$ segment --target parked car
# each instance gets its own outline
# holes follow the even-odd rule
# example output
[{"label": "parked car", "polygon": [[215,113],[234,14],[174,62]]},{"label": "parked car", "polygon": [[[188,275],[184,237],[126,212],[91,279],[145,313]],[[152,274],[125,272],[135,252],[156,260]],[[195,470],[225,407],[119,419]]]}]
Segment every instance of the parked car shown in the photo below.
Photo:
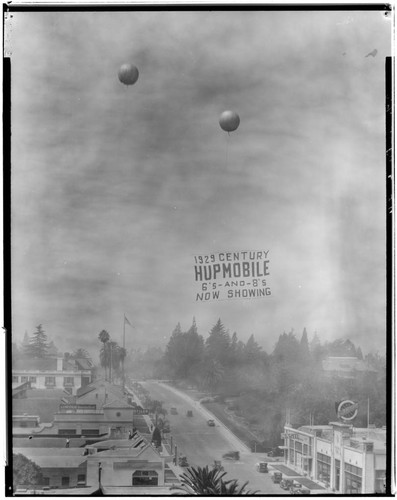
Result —
[{"label": "parked car", "polygon": [[268,456],[271,457],[280,457],[284,456],[284,452],[281,448],[277,447],[274,447],[269,453],[268,451]]},{"label": "parked car", "polygon": [[290,489],[293,485],[293,480],[291,479],[282,479],[280,483],[280,487],[285,490],[290,490]]},{"label": "parked car", "polygon": [[302,484],[295,480],[294,481],[293,479],[292,484],[289,489],[290,493],[293,494],[301,488],[302,488]]},{"label": "parked car", "polygon": [[231,460],[239,460],[240,458],[239,452],[237,451],[232,451],[225,453],[223,456],[223,458]]},{"label": "parked car", "polygon": [[290,493],[294,495],[310,495],[310,489],[303,486],[299,487],[301,488],[290,488]]},{"label": "parked car", "polygon": [[215,421],[211,419],[210,418],[207,422],[207,425],[210,426],[215,426]]},{"label": "parked car", "polygon": [[193,411],[189,410],[188,410],[186,414],[188,417],[193,417]]},{"label": "parked car", "polygon": [[267,473],[268,471],[268,463],[263,461],[258,463],[257,462],[256,467],[257,471],[263,473]]},{"label": "parked car", "polygon": [[282,473],[280,472],[274,472],[271,477],[274,484],[275,483],[280,483],[282,480]]},{"label": "parked car", "polygon": [[222,465],[221,466],[221,461],[217,460],[214,460],[213,469],[221,471],[225,470],[224,469]]},{"label": "parked car", "polygon": [[170,412],[173,416],[174,415],[178,414],[177,409],[176,407],[171,407]]}]

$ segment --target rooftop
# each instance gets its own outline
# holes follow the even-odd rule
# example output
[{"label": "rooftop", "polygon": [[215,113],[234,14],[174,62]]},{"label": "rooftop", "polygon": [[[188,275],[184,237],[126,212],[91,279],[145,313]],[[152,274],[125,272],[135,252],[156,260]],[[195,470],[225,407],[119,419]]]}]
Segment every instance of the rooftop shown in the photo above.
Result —
[{"label": "rooftop", "polygon": [[44,468],[69,467],[77,467],[81,464],[86,461],[86,456],[83,455],[83,448],[14,448],[13,451],[14,454],[20,453],[36,463],[40,467]]}]

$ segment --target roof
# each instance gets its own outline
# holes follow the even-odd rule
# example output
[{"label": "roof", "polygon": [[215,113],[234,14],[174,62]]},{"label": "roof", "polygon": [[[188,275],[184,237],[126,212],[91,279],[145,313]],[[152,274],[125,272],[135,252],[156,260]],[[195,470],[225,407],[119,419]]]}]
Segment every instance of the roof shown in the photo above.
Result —
[{"label": "roof", "polygon": [[369,372],[376,373],[377,371],[369,366],[362,360],[355,357],[329,357],[322,361],[323,371],[334,371],[344,373],[355,371],[364,372]]},{"label": "roof", "polygon": [[110,402],[103,405],[103,408],[126,408],[133,409],[133,406],[129,404],[125,401],[121,399],[116,398],[111,401]]},{"label": "roof", "polygon": [[20,415],[26,413],[32,415],[32,414],[40,416],[40,422],[52,422],[54,418],[54,414],[58,411],[61,398],[57,397],[51,398],[28,398],[16,399],[12,399],[12,411],[13,415]]},{"label": "roof", "polygon": [[20,453],[36,463],[40,468],[56,468],[60,467],[65,468],[76,468],[84,462],[86,461],[86,456],[83,455],[83,448],[13,448],[13,454]]},{"label": "roof", "polygon": [[76,360],[75,358],[75,363],[78,365],[80,369],[85,370],[91,370],[93,366],[92,362],[90,359],[84,358],[77,358]]}]

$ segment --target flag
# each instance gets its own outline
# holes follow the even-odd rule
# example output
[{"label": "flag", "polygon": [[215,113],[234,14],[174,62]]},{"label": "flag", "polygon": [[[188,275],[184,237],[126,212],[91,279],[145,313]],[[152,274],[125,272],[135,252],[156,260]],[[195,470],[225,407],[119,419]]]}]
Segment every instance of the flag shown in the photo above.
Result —
[{"label": "flag", "polygon": [[124,316],[124,322],[132,327],[133,326],[125,315]]}]

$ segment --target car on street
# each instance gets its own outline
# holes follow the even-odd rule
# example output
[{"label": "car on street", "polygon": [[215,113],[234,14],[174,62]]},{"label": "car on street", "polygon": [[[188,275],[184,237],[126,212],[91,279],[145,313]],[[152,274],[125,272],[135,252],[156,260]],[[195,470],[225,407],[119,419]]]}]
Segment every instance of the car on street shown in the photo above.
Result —
[{"label": "car on street", "polygon": [[263,473],[267,473],[268,471],[268,463],[263,461],[262,462],[258,462],[256,465],[256,470],[259,472]]},{"label": "car on street", "polygon": [[178,414],[177,409],[176,407],[171,407],[170,412],[173,416],[174,415]]},{"label": "car on street", "polygon": [[282,473],[277,471],[273,473],[271,477],[274,484],[275,483],[280,483],[282,480]]},{"label": "car on street", "polygon": [[284,452],[281,448],[277,447],[276,447],[266,454],[270,457],[280,457],[284,456]]},{"label": "car on street", "polygon": [[186,414],[188,417],[193,417],[193,411],[189,410],[188,410]]},{"label": "car on street", "polygon": [[223,458],[230,460],[239,460],[240,458],[240,456],[239,451],[232,451],[225,453],[223,456]]},{"label": "car on street", "polygon": [[280,487],[285,490],[290,490],[290,489],[293,485],[293,480],[291,479],[282,479],[280,483]]},{"label": "car on street", "polygon": [[209,419],[207,422],[207,425],[210,426],[215,426],[215,421],[213,419]]},{"label": "car on street", "polygon": [[310,495],[311,493],[310,489],[303,486],[299,487],[301,488],[290,488],[290,493],[294,495]]}]

